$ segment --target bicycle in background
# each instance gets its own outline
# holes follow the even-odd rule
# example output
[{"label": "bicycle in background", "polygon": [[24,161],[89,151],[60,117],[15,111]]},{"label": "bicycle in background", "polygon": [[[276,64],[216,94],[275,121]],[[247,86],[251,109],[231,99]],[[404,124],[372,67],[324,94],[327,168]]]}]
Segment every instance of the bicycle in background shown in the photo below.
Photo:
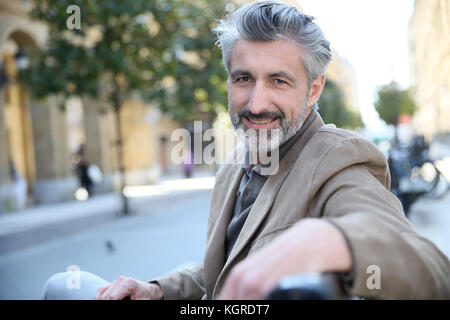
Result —
[{"label": "bicycle in background", "polygon": [[424,141],[424,136],[417,136],[408,144],[403,146],[399,145],[393,147],[389,150],[388,159],[389,168],[391,176],[391,192],[395,194],[401,202],[406,216],[409,215],[411,205],[420,198],[439,199],[446,195],[450,188],[450,183],[439,168],[439,161],[442,159],[432,159],[429,154],[430,145]]}]

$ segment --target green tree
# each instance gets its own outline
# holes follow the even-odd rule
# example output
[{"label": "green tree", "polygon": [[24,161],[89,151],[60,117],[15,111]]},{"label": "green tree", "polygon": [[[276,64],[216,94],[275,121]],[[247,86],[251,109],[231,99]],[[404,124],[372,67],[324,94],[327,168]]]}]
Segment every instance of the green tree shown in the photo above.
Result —
[{"label": "green tree", "polygon": [[363,125],[360,114],[359,112],[351,110],[345,105],[342,91],[334,81],[330,80],[326,80],[324,88],[319,101],[319,112],[325,123],[332,123],[339,127],[353,129],[357,127],[361,127]]},{"label": "green tree", "polygon": [[[375,104],[375,108],[381,119],[385,121],[387,124],[391,124],[397,127],[399,116],[402,114],[413,115],[417,108],[416,104],[409,89],[401,89],[398,83],[393,81],[390,83],[383,86],[378,90]],[[395,130],[395,140],[397,143],[397,130]]]},{"label": "green tree", "polygon": [[414,100],[411,95],[410,91],[407,89],[400,89],[399,85],[395,81],[383,86],[378,90],[377,94],[377,98],[375,104],[375,109],[379,114],[381,119],[385,121],[387,124],[391,124],[397,127],[399,115],[404,114],[413,115],[417,108]]},{"label": "green tree", "polygon": [[[122,192],[126,184],[122,152],[122,136],[120,132],[119,111],[124,101],[137,91],[143,99],[154,103],[165,113],[177,120],[185,121],[202,118],[212,120],[218,111],[226,109],[226,75],[222,65],[219,49],[214,48],[214,36],[211,31],[216,18],[223,15],[226,1],[188,0],[117,0],[101,1],[79,0],[34,0],[31,17],[47,24],[49,40],[45,49],[38,52],[28,52],[31,58],[31,66],[20,75],[35,97],[42,98],[51,94],[60,95],[67,98],[73,95],[79,96],[88,95],[96,98],[101,94],[106,97],[114,108],[119,139],[117,143],[118,147],[119,170],[121,174],[121,191],[124,213],[128,211],[127,199]],[[67,8],[72,5],[79,6],[81,13],[80,28],[69,29],[67,23],[72,13],[67,13]]]}]

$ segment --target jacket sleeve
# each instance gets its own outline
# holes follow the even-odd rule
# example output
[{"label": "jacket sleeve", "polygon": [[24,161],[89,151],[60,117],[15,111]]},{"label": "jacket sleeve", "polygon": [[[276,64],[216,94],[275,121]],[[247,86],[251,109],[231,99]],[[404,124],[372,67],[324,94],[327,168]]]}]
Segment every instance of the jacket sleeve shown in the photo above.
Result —
[{"label": "jacket sleeve", "polygon": [[[319,166],[325,166],[328,170],[335,165],[334,173],[315,185],[316,190],[315,203],[321,207],[315,211],[343,232],[353,258],[353,280],[348,289],[353,296],[383,299],[450,299],[450,261],[432,242],[418,234],[405,216],[400,202],[389,190],[389,172],[383,155],[375,150],[371,150],[364,161],[343,161],[339,164],[339,159],[351,159],[354,152],[358,153],[358,145],[365,144],[365,148],[372,148],[362,141],[347,141],[330,152],[334,156],[320,162]],[[379,285],[375,282],[373,276],[380,276]]]},{"label": "jacket sleeve", "polygon": [[177,272],[174,272],[149,282],[156,282],[161,286],[165,300],[200,300],[205,294],[203,264],[199,264],[193,268]]}]

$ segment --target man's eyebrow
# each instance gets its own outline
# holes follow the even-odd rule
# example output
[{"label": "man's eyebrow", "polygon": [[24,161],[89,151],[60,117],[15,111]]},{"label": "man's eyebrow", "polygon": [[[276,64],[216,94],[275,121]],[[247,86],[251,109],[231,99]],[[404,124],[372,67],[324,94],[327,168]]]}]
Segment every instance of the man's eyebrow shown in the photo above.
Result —
[{"label": "man's eyebrow", "polygon": [[239,69],[234,71],[230,74],[231,79],[232,78],[234,78],[241,75],[252,77],[254,76],[251,73],[251,72],[244,70]]},{"label": "man's eyebrow", "polygon": [[296,81],[296,79],[288,73],[283,71],[279,71],[277,72],[271,73],[267,76],[270,78],[272,78],[279,77],[284,78],[291,82],[295,83]]}]

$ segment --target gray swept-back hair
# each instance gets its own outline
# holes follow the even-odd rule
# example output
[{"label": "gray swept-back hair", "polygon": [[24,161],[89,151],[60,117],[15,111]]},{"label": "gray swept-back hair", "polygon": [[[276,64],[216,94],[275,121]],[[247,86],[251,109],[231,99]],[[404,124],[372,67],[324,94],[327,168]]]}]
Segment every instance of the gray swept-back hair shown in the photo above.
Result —
[{"label": "gray swept-back hair", "polygon": [[228,73],[230,69],[231,52],[235,42],[239,39],[243,39],[249,41],[268,42],[280,39],[289,39],[294,41],[302,47],[304,52],[302,59],[303,64],[306,70],[309,86],[313,80],[319,77],[325,73],[326,68],[332,57],[329,41],[325,38],[323,33],[319,27],[313,22],[313,17],[302,13],[292,6],[271,1],[258,1],[246,5],[229,14],[223,19],[219,21],[219,25],[215,28],[218,38],[216,44],[221,48],[223,60]]}]

